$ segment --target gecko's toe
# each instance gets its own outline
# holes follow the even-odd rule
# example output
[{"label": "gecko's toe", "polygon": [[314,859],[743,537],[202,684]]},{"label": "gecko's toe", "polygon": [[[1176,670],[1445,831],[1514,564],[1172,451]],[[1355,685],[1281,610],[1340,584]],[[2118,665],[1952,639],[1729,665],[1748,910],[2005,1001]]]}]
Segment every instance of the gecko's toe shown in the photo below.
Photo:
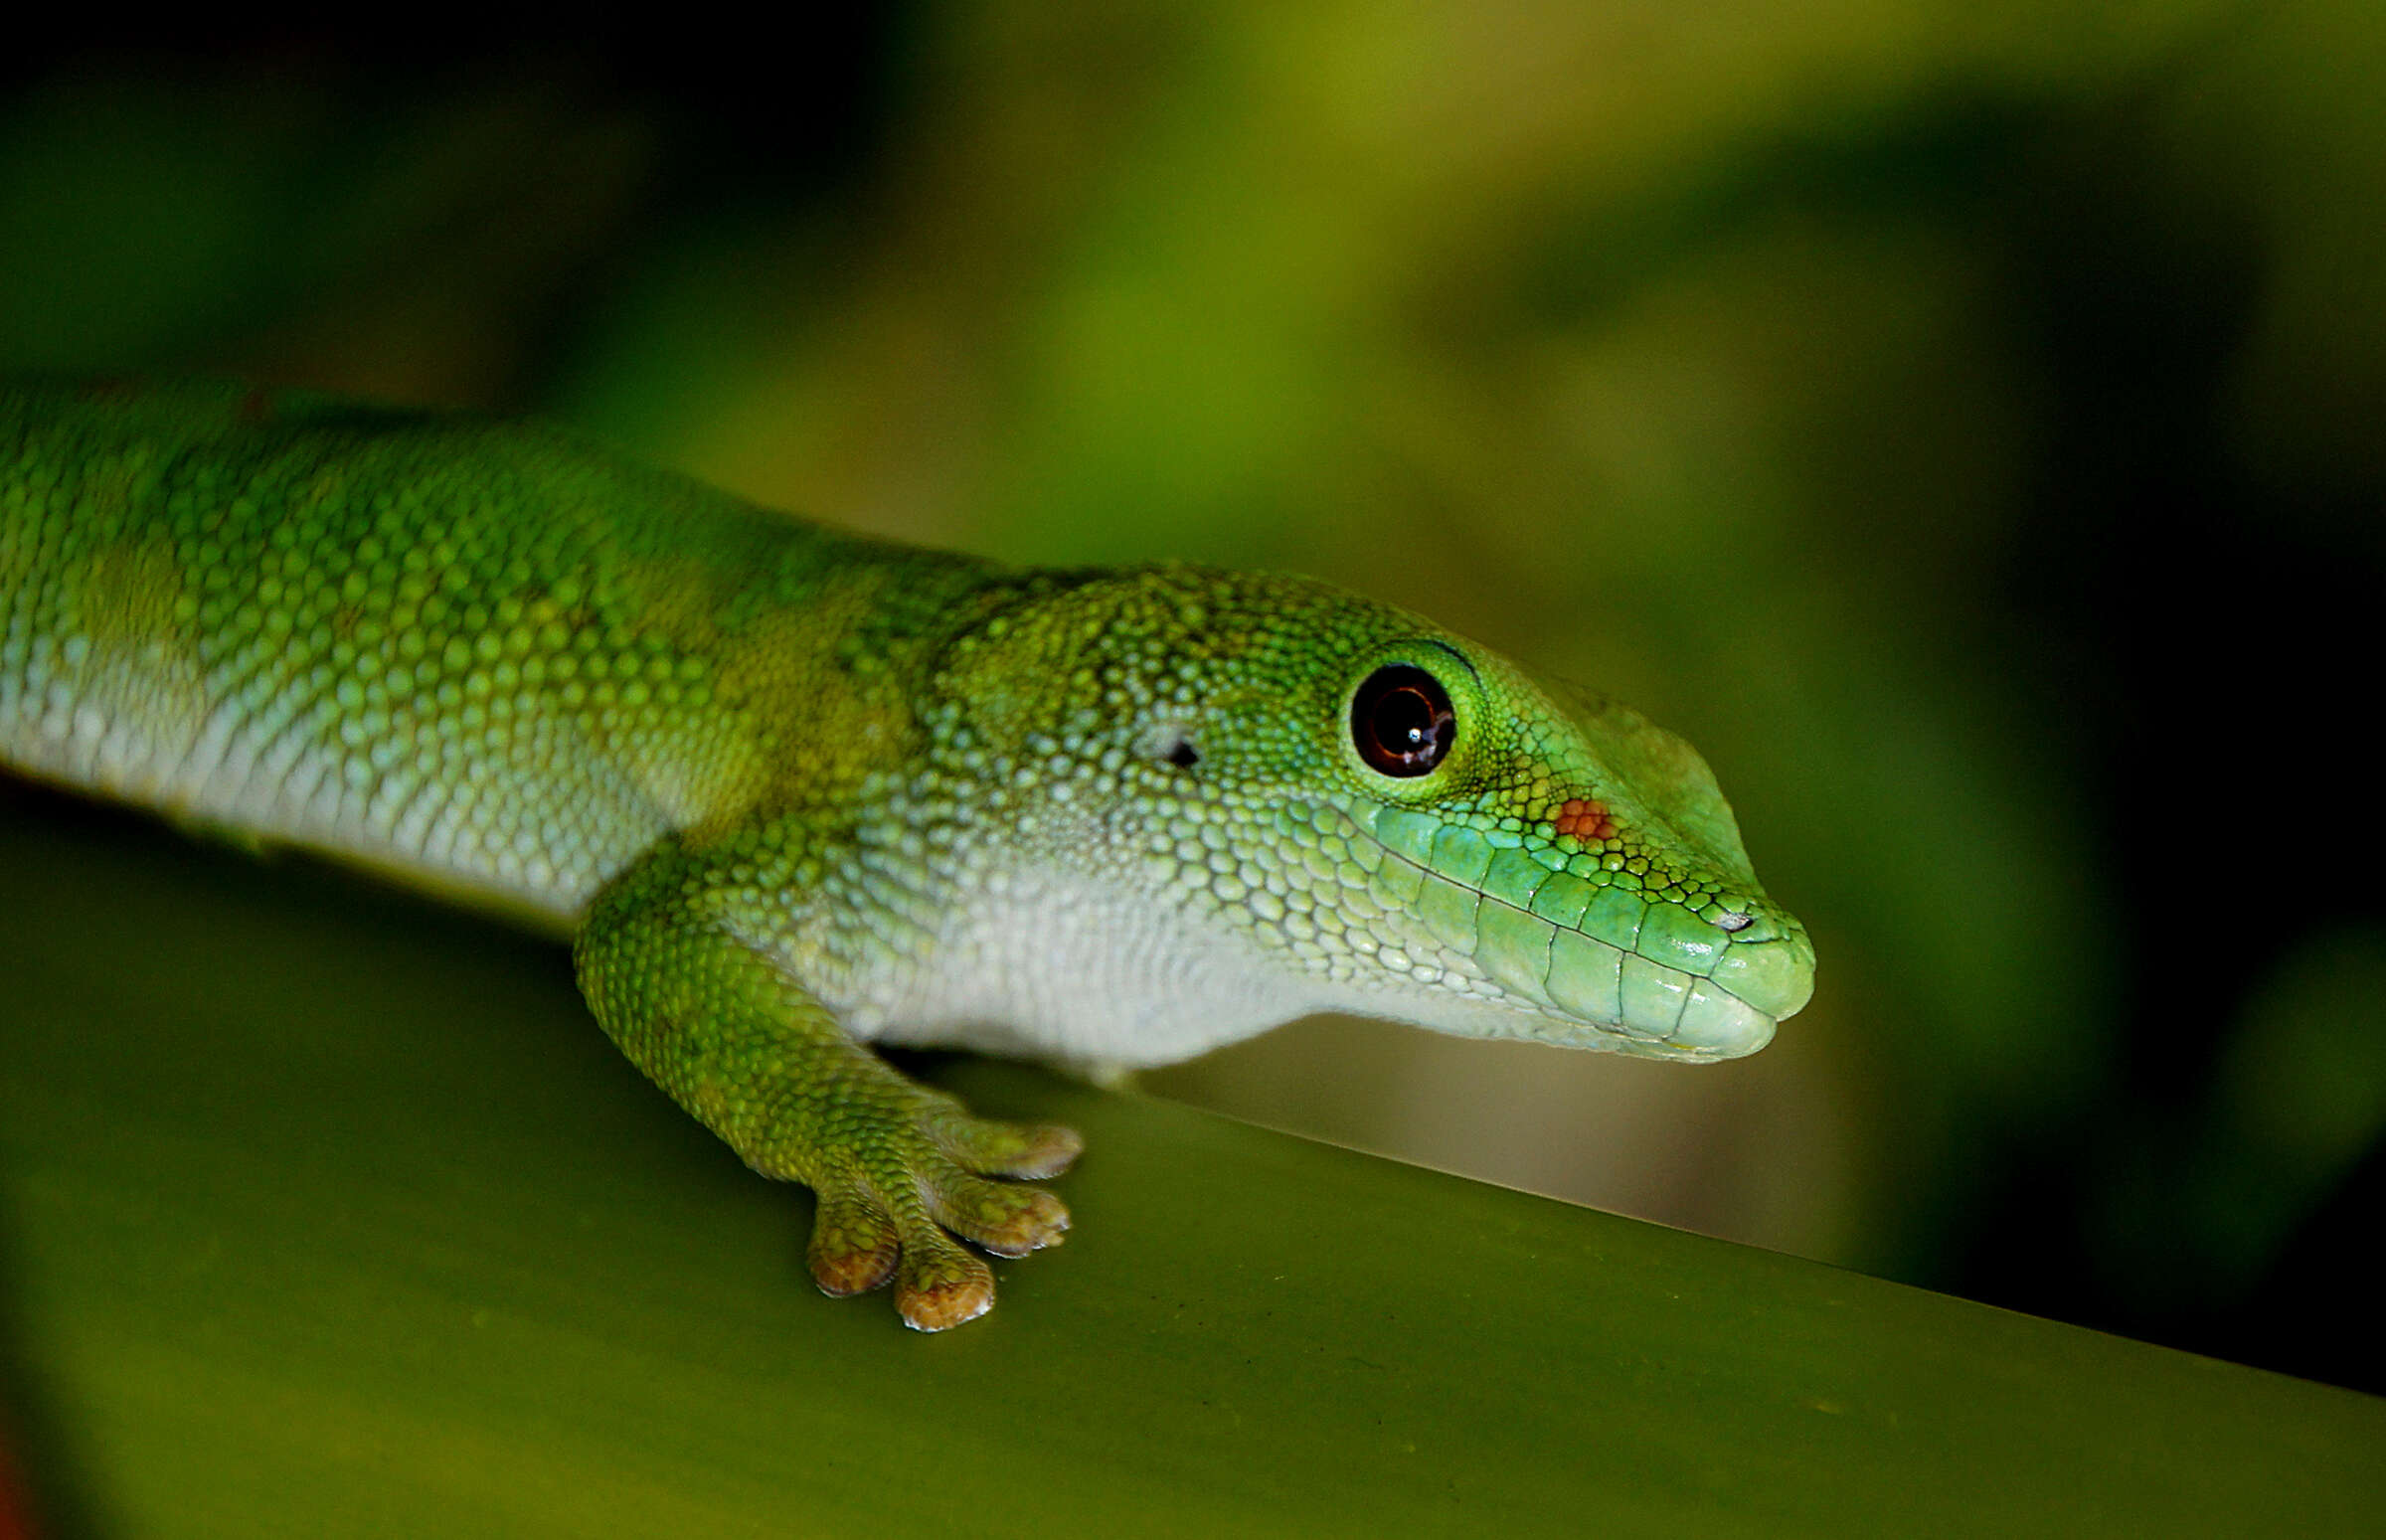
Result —
[{"label": "gecko's toe", "polygon": [[857,1193],[823,1194],[819,1202],[808,1253],[809,1267],[822,1292],[839,1297],[870,1291],[886,1284],[895,1274],[901,1250],[896,1226],[883,1210]]},{"label": "gecko's toe", "polygon": [[1070,1222],[1069,1211],[1055,1195],[1037,1188],[989,1181],[955,1172],[942,1181],[924,1188],[934,1215],[941,1225],[996,1255],[1015,1258],[1062,1243]]},{"label": "gecko's toe", "polygon": [[1084,1138],[1073,1129],[1055,1124],[1021,1124],[974,1117],[956,1110],[937,1119],[930,1129],[934,1140],[951,1159],[966,1170],[980,1175],[1043,1179],[1063,1173],[1084,1150]]},{"label": "gecko's toe", "polygon": [[917,1331],[940,1331],[972,1319],[992,1308],[994,1285],[991,1270],[983,1260],[939,1234],[932,1239],[921,1239],[905,1248],[896,1279],[896,1304],[906,1324]]}]

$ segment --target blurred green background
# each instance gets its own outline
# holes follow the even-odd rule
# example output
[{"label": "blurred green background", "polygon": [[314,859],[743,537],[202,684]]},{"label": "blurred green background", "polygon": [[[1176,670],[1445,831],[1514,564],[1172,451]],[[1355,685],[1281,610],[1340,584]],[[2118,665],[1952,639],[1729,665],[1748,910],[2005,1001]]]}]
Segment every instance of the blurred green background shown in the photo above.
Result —
[{"label": "blurred green background", "polygon": [[1151,1079],[1165,1093],[1281,1126],[2045,1314],[2379,1391],[2386,1359],[2328,1307],[2379,1288],[2364,1247],[2386,1191],[2386,859],[2357,723],[2376,714],[2386,537],[2386,10],[2367,3],[1588,3],[1285,7],[917,4],[801,25],[801,52],[712,29],[478,40],[468,55],[396,27],[293,25],[167,41],[25,36],[0,63],[0,369],[228,372],[404,400],[544,413],[758,499],[867,529],[1021,561],[1196,560],[1302,570],[1424,610],[1538,667],[1618,693],[1702,746],[1736,803],[1759,871],[1816,937],[1820,992],[1758,1059],[1703,1072],[1316,1020]]}]

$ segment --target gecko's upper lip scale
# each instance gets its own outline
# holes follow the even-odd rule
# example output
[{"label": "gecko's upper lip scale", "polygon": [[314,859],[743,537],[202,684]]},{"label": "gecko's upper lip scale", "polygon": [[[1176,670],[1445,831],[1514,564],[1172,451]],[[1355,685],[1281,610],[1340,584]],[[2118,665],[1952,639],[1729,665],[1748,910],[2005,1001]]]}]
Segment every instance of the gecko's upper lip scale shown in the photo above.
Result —
[{"label": "gecko's upper lip scale", "polygon": [[[1413,874],[1387,892],[1417,930],[1399,948],[1409,976],[1470,999],[1488,995],[1523,1013],[1514,1031],[1564,1044],[1662,1059],[1708,1062],[1752,1054],[1770,1042],[1778,1022],[1802,1007],[1811,991],[1812,953],[1801,927],[1768,905],[1699,910],[1609,883],[1595,866],[1576,860],[1562,869],[1519,850],[1515,834],[1500,851],[1468,827],[1413,811],[1376,809],[1353,820],[1390,863]],[[1423,1002],[1413,1009],[1430,1019],[1435,1007]],[[1475,1020],[1473,1006],[1456,1008]]]},{"label": "gecko's upper lip scale", "polygon": [[1794,922],[1776,923],[1742,915],[1743,924],[1713,955],[1702,975],[1684,977],[1680,1011],[1663,1031],[1664,1042],[1708,1058],[1738,1057],[1757,1051],[1771,1041],[1777,1023],[1802,1009],[1811,995],[1813,958],[1810,942]]}]

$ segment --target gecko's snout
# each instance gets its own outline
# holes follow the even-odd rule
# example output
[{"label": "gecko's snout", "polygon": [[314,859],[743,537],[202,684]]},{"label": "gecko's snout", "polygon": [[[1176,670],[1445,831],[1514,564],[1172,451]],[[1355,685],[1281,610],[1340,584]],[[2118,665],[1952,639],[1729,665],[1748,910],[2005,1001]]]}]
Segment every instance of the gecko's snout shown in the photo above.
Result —
[{"label": "gecko's snout", "polygon": [[[1734,911],[1709,920],[1682,919],[1640,926],[1638,948],[1619,956],[1619,984],[1606,1030],[1625,1040],[1624,1053],[1705,1062],[1745,1057],[1770,1043],[1779,1022],[1804,1006],[1812,988],[1812,950],[1795,921]],[[1582,956],[1601,957],[1596,941],[1565,941],[1553,955],[1578,968]],[[1552,973],[1553,995],[1562,1003],[1590,1004],[1575,979]],[[1656,910],[1648,918],[1675,916],[1676,910]]]}]

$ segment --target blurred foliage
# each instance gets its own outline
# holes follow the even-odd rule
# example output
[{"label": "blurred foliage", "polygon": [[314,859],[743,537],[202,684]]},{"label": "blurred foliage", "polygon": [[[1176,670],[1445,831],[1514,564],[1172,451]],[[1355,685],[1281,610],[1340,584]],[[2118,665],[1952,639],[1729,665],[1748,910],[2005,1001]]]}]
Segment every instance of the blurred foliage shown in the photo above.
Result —
[{"label": "blurred foliage", "polygon": [[2353,1536],[2373,1518],[2386,1401],[2211,1361],[1365,1156],[995,1062],[940,1055],[917,1068],[988,1112],[1082,1126],[1091,1152],[1062,1182],[1081,1220],[1066,1248],[1001,1267],[1003,1304],[982,1323],[923,1339],[878,1298],[828,1300],[802,1280],[808,1198],[756,1177],[593,1034],[556,947],[290,858],[264,867],[58,797],[0,819],[0,904],[20,944],[0,1054],[0,1291],[23,1329],[0,1344],[28,1398],[25,1457],[47,1536]]},{"label": "blurred foliage", "polygon": [[544,411],[768,502],[912,538],[1035,562],[1176,557],[1302,569],[1424,609],[1554,674],[1599,683],[1687,734],[1715,763],[1771,888],[1812,927],[1823,965],[1817,1002],[1755,1061],[1701,1074],[1320,1021],[1153,1078],[1165,1092],[1364,1145],[2022,1307],[2379,1389],[2386,1361],[2296,1301],[2376,1286],[2351,1238],[2375,1225],[2386,1114],[2386,917],[2360,729],[2386,555],[2386,11],[2353,0],[1826,4],[1195,7],[920,5],[846,25],[800,53],[641,35],[446,56],[395,37],[299,28],[164,50],[63,40],[17,52],[0,98],[0,367],[232,371],[391,397]]}]

